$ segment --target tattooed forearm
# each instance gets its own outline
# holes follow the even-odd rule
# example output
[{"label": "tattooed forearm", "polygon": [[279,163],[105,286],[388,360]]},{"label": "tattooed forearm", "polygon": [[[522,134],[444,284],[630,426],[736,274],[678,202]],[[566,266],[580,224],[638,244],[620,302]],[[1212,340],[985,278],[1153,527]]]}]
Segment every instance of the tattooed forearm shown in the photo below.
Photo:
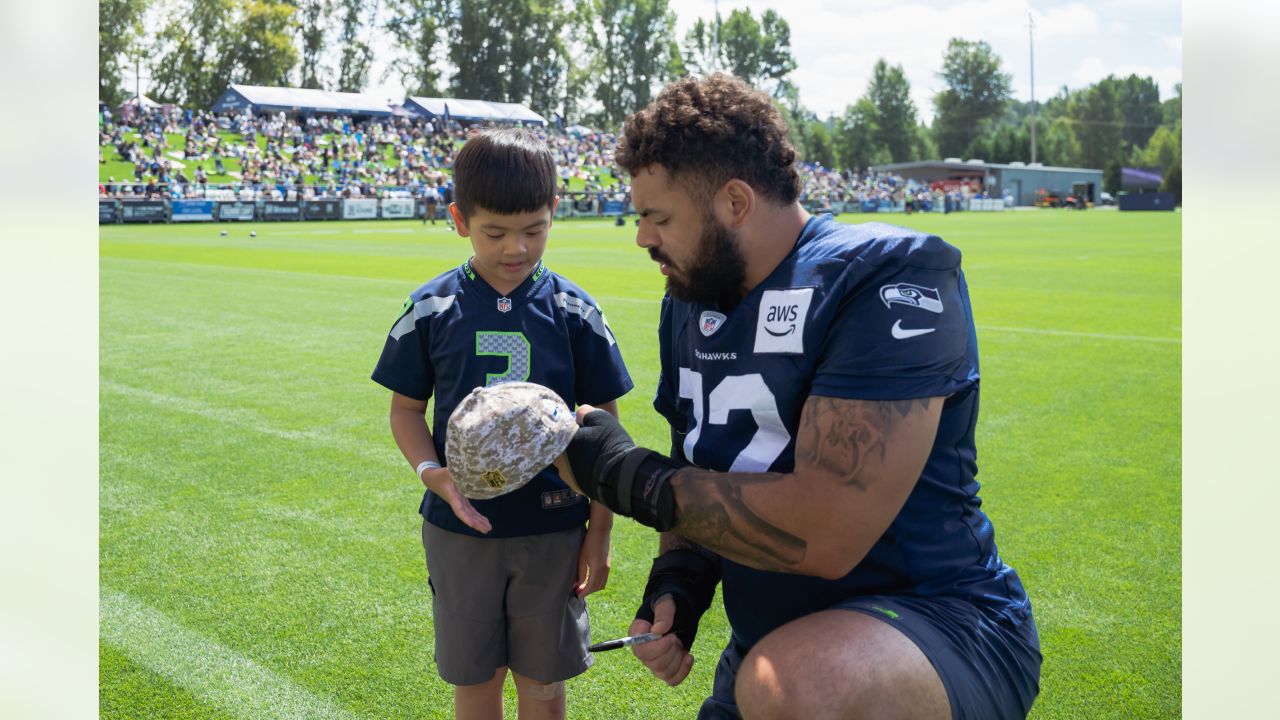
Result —
[{"label": "tattooed forearm", "polygon": [[884,461],[886,437],[891,434],[898,421],[906,417],[916,408],[928,410],[930,398],[896,401],[869,401],[853,403],[820,396],[810,396],[802,415],[796,461],[797,468],[806,467],[833,477],[844,484],[866,490],[873,479],[867,467]]},{"label": "tattooed forearm", "polygon": [[677,494],[680,510],[677,532],[683,537],[739,562],[767,570],[790,571],[804,559],[806,544],[804,540],[772,524],[753,511],[742,498],[742,485],[778,482],[785,476],[779,473],[721,473],[689,468],[672,477],[672,485]]},{"label": "tattooed forearm", "polygon": [[[804,404],[796,437],[794,472],[788,473],[713,472],[690,466],[670,478],[679,510],[675,531],[680,537],[737,562],[763,570],[819,574],[833,566],[833,559],[857,549],[833,545],[833,538],[844,537],[858,511],[871,512],[895,493],[894,484],[915,483],[920,468],[902,471],[903,441],[911,442],[935,398],[900,401],[866,401],[810,396]],[[662,548],[676,548],[678,540],[662,538]],[[883,531],[883,527],[867,536],[872,540]],[[927,440],[920,440],[921,451],[927,452]]]}]

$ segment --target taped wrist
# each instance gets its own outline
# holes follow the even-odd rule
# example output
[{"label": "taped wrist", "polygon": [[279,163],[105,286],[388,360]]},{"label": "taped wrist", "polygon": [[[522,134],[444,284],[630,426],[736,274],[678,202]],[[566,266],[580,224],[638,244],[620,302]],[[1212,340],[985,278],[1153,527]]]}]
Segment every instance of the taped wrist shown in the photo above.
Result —
[{"label": "taped wrist", "polygon": [[597,462],[594,474],[597,481],[598,497],[614,512],[634,519],[643,524],[661,531],[670,530],[676,523],[676,504],[669,478],[686,466],[647,448],[636,447],[611,457],[601,457]]},{"label": "taped wrist", "polygon": [[678,549],[667,552],[654,560],[641,604],[635,617],[652,623],[654,619],[653,603],[664,595],[671,595],[675,605],[672,629],[687,650],[692,648],[700,620],[712,602],[716,586],[721,579],[721,568],[719,558],[708,552],[704,553],[690,549]]}]

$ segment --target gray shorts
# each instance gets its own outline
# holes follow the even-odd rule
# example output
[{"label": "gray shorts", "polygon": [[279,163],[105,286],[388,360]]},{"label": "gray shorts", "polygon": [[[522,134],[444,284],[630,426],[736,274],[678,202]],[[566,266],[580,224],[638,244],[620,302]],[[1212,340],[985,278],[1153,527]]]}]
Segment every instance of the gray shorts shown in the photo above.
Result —
[{"label": "gray shorts", "polygon": [[477,538],[449,532],[424,520],[422,533],[433,603],[436,665],[441,678],[453,685],[475,685],[491,680],[498,668],[505,666],[523,676],[542,683],[562,681],[584,672],[594,661],[587,648],[590,643],[589,623],[585,600],[577,598],[572,589],[577,577],[577,560],[585,530],[580,528],[546,534],[508,538]]}]

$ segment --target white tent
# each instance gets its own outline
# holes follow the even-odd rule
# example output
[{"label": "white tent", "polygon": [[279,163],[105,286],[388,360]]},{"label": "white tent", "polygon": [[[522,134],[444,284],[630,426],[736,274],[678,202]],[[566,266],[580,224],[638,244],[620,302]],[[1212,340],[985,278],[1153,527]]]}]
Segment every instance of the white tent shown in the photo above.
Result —
[{"label": "white tent", "polygon": [[330,113],[355,115],[388,116],[393,113],[388,103],[371,94],[326,91],[317,89],[239,85],[233,83],[215,102],[212,107],[213,112],[239,112],[247,108],[263,112],[282,112]]},{"label": "white tent", "polygon": [[424,116],[447,118],[455,120],[477,121],[517,122],[527,124],[546,125],[546,119],[522,104],[466,99],[410,96],[405,100],[404,107]]}]

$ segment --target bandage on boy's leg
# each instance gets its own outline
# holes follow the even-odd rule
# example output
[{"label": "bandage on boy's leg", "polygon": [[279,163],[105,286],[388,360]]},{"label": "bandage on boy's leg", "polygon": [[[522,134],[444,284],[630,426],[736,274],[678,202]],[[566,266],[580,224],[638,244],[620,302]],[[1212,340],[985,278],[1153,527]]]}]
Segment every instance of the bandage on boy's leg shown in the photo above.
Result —
[{"label": "bandage on boy's leg", "polygon": [[540,683],[512,672],[519,697],[539,701],[550,701],[565,696],[565,683],[561,681],[552,683]]}]

